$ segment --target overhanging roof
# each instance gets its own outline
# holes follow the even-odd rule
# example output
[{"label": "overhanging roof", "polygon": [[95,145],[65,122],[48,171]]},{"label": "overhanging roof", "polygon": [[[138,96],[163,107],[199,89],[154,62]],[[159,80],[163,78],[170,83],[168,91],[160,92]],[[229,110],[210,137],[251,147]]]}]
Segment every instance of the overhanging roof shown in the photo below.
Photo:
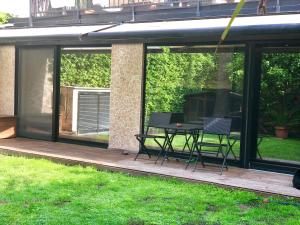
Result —
[{"label": "overhanging roof", "polygon": [[[144,43],[171,41],[169,40],[190,41],[197,40],[201,42],[217,41],[228,23],[230,18],[221,18],[217,19],[207,19],[161,22],[135,23],[127,23],[112,25],[78,26],[60,27],[36,28],[10,29],[6,29],[0,30],[0,43],[5,43],[24,42],[28,41],[32,42],[37,41],[41,42],[46,41],[55,43],[57,41],[68,44],[73,43],[100,43],[127,42],[146,42]],[[276,39],[299,39],[300,35],[300,14],[289,14],[287,15],[276,15],[245,17],[239,17],[235,19],[228,37],[228,40],[236,41],[251,40]]]}]

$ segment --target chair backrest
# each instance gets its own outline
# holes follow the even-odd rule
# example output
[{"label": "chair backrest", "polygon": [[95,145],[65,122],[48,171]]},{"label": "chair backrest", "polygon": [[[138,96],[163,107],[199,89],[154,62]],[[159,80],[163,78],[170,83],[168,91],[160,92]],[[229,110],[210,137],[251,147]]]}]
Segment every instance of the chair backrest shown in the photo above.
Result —
[{"label": "chair backrest", "polygon": [[238,116],[234,116],[232,117],[228,117],[232,119],[231,127],[231,131],[240,132],[242,127],[242,118]]},{"label": "chair backrest", "polygon": [[230,133],[232,119],[230,118],[225,118],[211,117],[208,117],[204,118],[204,126],[203,133],[213,134],[218,135],[229,135]]},{"label": "chair backrest", "polygon": [[172,113],[168,112],[153,112],[150,116],[148,124],[148,127],[155,127],[159,125],[165,125],[170,124]]}]

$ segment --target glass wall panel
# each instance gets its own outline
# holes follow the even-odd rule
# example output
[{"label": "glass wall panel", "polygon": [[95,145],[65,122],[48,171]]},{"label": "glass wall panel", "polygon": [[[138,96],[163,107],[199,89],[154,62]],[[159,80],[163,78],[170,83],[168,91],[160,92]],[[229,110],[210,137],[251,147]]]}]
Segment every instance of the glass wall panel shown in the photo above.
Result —
[{"label": "glass wall panel", "polygon": [[295,164],[300,164],[300,53],[297,53],[288,51],[284,52],[282,51],[278,52],[278,49],[268,49],[268,52],[264,51],[262,58],[262,70],[260,88],[260,102],[259,115],[258,138],[257,142],[258,148],[257,158],[265,160],[287,162]]},{"label": "glass wall panel", "polygon": [[109,119],[110,97],[110,85],[111,63],[111,48],[66,48],[62,50],[61,63],[60,100],[59,137],[78,140],[107,143],[109,135]]},{"label": "glass wall panel", "polygon": [[[174,46],[170,47],[164,46],[157,46],[155,47],[148,47],[147,60],[146,83],[145,110],[145,128],[147,128],[147,123],[152,112],[179,112],[184,114],[184,123],[202,123],[204,117],[225,117],[232,118],[232,132],[240,135],[242,123],[243,84],[244,72],[244,54],[242,46],[224,46],[219,49],[217,54],[214,53],[216,46]],[[173,141],[173,145],[178,149],[182,149],[185,142],[185,136],[176,135]],[[236,159],[239,159],[240,149],[240,143],[238,140],[233,147]],[[147,146],[156,145],[151,140],[147,142]],[[150,132],[156,133],[162,131],[155,129],[150,129]],[[211,140],[218,142],[215,136]],[[235,157],[231,155],[228,157]]]},{"label": "glass wall panel", "polygon": [[17,114],[18,118],[18,135],[24,137],[42,139],[46,139],[48,140],[52,138],[52,133],[53,89],[54,53],[54,48],[21,48],[19,51],[19,66],[18,89],[18,110]]}]

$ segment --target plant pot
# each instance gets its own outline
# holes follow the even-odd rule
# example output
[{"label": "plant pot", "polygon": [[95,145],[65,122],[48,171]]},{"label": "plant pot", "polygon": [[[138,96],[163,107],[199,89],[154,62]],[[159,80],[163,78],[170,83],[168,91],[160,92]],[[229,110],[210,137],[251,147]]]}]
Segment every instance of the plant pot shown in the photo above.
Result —
[{"label": "plant pot", "polygon": [[277,138],[281,138],[284,139],[288,138],[288,129],[285,127],[281,127],[277,126],[276,128],[275,126],[275,134]]}]

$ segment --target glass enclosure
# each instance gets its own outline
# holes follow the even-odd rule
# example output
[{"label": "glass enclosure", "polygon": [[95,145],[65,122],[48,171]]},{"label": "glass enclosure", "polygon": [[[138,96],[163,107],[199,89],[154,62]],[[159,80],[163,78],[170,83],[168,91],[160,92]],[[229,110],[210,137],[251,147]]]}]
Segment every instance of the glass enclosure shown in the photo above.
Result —
[{"label": "glass enclosure", "polygon": [[[203,117],[223,117],[232,119],[231,134],[241,137],[243,102],[244,66],[245,68],[244,46],[221,46],[215,54],[216,46],[147,46],[145,91],[145,109],[144,128],[147,128],[149,117],[153,112],[162,112],[181,113],[184,123],[203,124]],[[257,146],[256,157],[251,155],[251,161],[276,164],[285,163],[300,165],[300,48],[269,48],[262,48],[261,75],[259,82],[259,90],[253,87],[249,92],[259,93],[259,104]],[[61,55],[60,82],[59,129],[59,138],[102,143],[108,143],[109,132],[110,90],[111,68],[111,47],[77,47],[75,48],[62,48]],[[39,139],[52,140],[57,131],[52,127],[55,122],[53,113],[55,47],[22,47],[18,49],[19,58],[17,88],[17,130],[18,136]],[[183,150],[186,140],[184,136],[176,135],[173,141],[173,147],[178,150]],[[233,152],[228,158],[239,160],[240,152],[240,138],[233,145]],[[155,128],[148,131],[152,133],[160,133],[164,131]],[[146,143],[149,147],[157,146],[149,139]],[[255,153],[255,148],[246,150]],[[211,141],[220,141],[211,137]]]},{"label": "glass enclosure", "polygon": [[258,141],[257,139],[258,151],[257,158],[262,160],[286,162],[296,164],[300,164],[300,52],[293,49],[288,49],[282,50],[274,48],[263,49],[262,60],[262,69],[260,85],[260,103],[259,110]]},{"label": "glass enclosure", "polygon": [[[204,117],[223,117],[232,118],[232,133],[240,135],[242,123],[243,85],[244,71],[244,55],[243,46],[223,46],[218,49],[218,53],[214,53],[216,46],[154,46],[148,48],[147,59],[146,82],[145,111],[145,122],[144,127],[147,128],[147,124],[149,117],[152,112],[176,112],[183,113],[185,123],[202,123]],[[180,149],[184,146],[185,140],[183,136],[176,135],[173,141],[174,147]],[[238,159],[240,152],[240,143],[238,140],[233,147],[235,155],[228,156]],[[163,132],[153,128],[150,132]],[[150,141],[147,144],[148,146],[156,144]],[[216,140],[209,140],[218,142],[217,138]],[[216,138],[215,136],[210,138]]]},{"label": "glass enclosure", "polygon": [[108,142],[109,132],[109,117],[110,95],[111,52],[111,48],[63,48],[61,56],[60,91],[59,135],[60,138],[106,143]]},{"label": "glass enclosure", "polygon": [[17,130],[18,136],[31,138],[51,140],[53,131],[52,128],[53,106],[53,86],[54,64],[54,48],[40,47],[42,48],[20,48],[19,51],[18,96],[17,116],[18,120],[18,125]]}]

